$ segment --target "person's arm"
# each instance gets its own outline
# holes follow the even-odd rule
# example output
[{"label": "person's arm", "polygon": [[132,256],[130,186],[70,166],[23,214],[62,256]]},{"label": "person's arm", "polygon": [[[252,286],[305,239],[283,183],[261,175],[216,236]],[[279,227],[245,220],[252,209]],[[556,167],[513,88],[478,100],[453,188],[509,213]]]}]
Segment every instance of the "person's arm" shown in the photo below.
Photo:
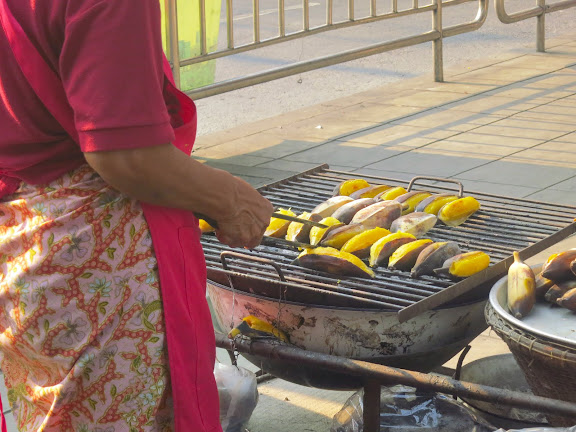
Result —
[{"label": "person's arm", "polygon": [[59,60],[59,71],[68,100],[75,113],[75,125],[79,135],[79,145],[90,165],[112,186],[132,197],[150,203],[171,207],[178,207],[205,214],[219,223],[218,238],[227,245],[252,247],[259,243],[272,212],[272,205],[245,182],[225,172],[202,165],[170,145],[174,135],[163,94],[165,79],[163,71],[160,8],[158,0],[84,0],[70,3],[66,11],[64,37]]},{"label": "person's arm", "polygon": [[136,199],[156,205],[186,209],[210,217],[218,223],[218,239],[231,247],[254,247],[259,244],[270,219],[273,209],[271,204],[246,182],[224,171],[207,166],[189,157],[170,144],[158,146],[124,150],[85,153],[86,160],[108,183],[122,192]]}]

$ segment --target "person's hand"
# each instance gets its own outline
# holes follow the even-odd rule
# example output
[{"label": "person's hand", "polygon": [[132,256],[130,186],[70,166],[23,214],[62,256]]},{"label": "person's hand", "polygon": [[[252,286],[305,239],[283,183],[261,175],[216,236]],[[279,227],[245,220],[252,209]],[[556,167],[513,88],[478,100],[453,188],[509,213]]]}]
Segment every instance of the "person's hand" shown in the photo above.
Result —
[{"label": "person's hand", "polygon": [[234,190],[229,192],[232,199],[229,204],[229,210],[223,213],[227,215],[221,218],[215,217],[218,224],[218,228],[216,232],[219,241],[231,247],[238,247],[253,248],[260,244],[264,233],[270,222],[270,219],[274,210],[272,204],[250,185],[240,178],[236,178]]}]

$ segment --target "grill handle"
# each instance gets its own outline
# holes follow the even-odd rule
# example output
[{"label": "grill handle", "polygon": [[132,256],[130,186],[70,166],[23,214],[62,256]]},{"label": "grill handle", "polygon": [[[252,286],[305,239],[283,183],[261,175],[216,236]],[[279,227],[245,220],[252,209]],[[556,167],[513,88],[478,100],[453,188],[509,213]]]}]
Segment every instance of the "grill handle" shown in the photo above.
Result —
[{"label": "grill handle", "polygon": [[458,194],[459,198],[462,198],[464,192],[462,183],[459,181],[452,179],[441,178],[428,176],[417,176],[413,178],[412,179],[407,187],[407,191],[410,192],[412,188],[412,187],[416,182],[418,180],[429,180],[433,181],[453,183],[459,186],[459,190]]},{"label": "grill handle", "polygon": [[227,258],[233,258],[265,264],[272,266],[278,274],[279,278],[282,282],[286,282],[286,279],[280,266],[276,263],[270,260],[265,258],[255,257],[240,253],[231,251],[223,251],[220,255],[222,266],[224,270],[229,271],[228,263],[227,262]]}]

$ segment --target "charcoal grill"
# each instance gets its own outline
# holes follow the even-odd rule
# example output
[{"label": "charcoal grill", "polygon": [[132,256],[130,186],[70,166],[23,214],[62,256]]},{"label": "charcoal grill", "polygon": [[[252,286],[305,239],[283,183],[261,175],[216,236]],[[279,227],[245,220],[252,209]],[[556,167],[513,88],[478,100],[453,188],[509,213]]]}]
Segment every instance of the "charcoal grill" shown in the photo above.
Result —
[{"label": "charcoal grill", "polygon": [[[253,250],[236,253],[218,242],[214,236],[203,236],[202,241],[205,252],[210,283],[208,289],[216,314],[217,323],[226,330],[244,316],[250,313],[277,323],[279,327],[288,332],[296,345],[307,349],[387,364],[407,366],[413,370],[427,371],[447,360],[486,328],[481,311],[493,283],[502,276],[512,261],[512,251],[519,251],[523,258],[530,257],[576,232],[576,207],[507,197],[464,190],[465,195],[475,196],[482,208],[460,227],[449,227],[439,223],[425,236],[435,241],[456,241],[463,251],[482,250],[491,256],[491,266],[485,271],[459,282],[433,276],[414,279],[406,272],[377,268],[375,278],[338,277],[292,264],[299,252],[290,246],[267,244]],[[290,208],[297,214],[310,210],[331,196],[334,187],[344,180],[362,177],[372,184],[383,184],[436,193],[454,192],[456,188],[451,180],[416,178],[411,182],[388,178],[331,170],[326,164],[259,189],[276,207]],[[313,343],[330,339],[312,331],[322,321],[327,322],[329,315],[345,321],[341,326],[321,327],[326,334],[340,328],[339,337],[348,338],[348,343]],[[375,338],[371,351],[366,351],[365,340]],[[418,335],[433,342],[427,344],[416,341]]]}]

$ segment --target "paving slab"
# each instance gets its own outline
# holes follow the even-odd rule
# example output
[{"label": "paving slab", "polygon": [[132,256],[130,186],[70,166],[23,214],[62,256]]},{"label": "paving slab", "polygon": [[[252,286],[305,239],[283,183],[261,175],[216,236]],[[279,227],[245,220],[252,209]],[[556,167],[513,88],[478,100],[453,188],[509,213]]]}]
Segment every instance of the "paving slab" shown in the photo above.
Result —
[{"label": "paving slab", "polygon": [[418,127],[423,128],[431,128],[461,132],[467,131],[502,120],[501,116],[488,115],[480,113],[467,112],[455,110],[450,110],[443,107],[430,110],[391,122],[394,124]]},{"label": "paving slab", "polygon": [[522,163],[530,163],[548,166],[562,167],[576,169],[576,153],[572,152],[548,148],[546,143],[532,149],[520,151],[504,158],[502,161]]},{"label": "paving slab", "polygon": [[226,142],[214,147],[202,148],[194,151],[193,155],[197,157],[208,157],[214,159],[220,159],[246,155],[272,159],[280,158],[301,151],[315,147],[327,141],[321,138],[312,138],[288,139],[282,137],[278,135],[265,132],[255,134],[251,135]]},{"label": "paving slab", "polygon": [[567,90],[557,90],[554,88],[533,88],[529,85],[525,83],[519,83],[489,91],[483,94],[484,98],[492,95],[497,96],[514,98],[518,101],[528,103],[541,104],[559,100],[566,97],[573,95],[573,91]]},{"label": "paving slab", "polygon": [[400,153],[398,150],[391,150],[386,146],[382,146],[362,145],[361,143],[345,142],[339,141],[337,142],[324,144],[313,149],[293,154],[283,158],[283,161],[295,161],[319,164],[325,163],[355,168],[366,166],[372,162],[380,161],[388,159]]},{"label": "paving slab", "polygon": [[290,170],[290,168],[285,166],[281,168],[255,167],[250,166],[250,167],[234,164],[226,163],[216,160],[203,160],[206,164],[213,167],[227,171],[234,175],[238,176],[242,178],[253,186],[257,188],[294,175],[302,171],[303,170]]},{"label": "paving slab", "polygon": [[292,123],[272,129],[269,132],[285,139],[304,139],[315,138],[327,140],[337,139],[341,136],[367,129],[374,126],[374,122],[365,122],[353,121],[341,118],[341,122],[336,122],[328,117],[317,116],[312,118]]},{"label": "paving slab", "polygon": [[284,171],[288,170],[294,174],[309,170],[318,166],[319,163],[308,162],[292,161],[282,159],[280,160],[274,160],[270,162],[267,162],[259,166],[259,168],[264,168],[272,170],[280,170]]},{"label": "paving slab", "polygon": [[408,181],[412,180],[415,176],[422,175],[416,171],[409,170],[405,172],[395,171],[385,168],[381,169],[377,169],[364,167],[350,171],[360,174],[388,178],[396,180]]},{"label": "paving slab", "polygon": [[538,103],[523,101],[513,97],[506,97],[499,95],[492,95],[488,98],[485,94],[465,99],[464,100],[444,105],[444,108],[451,111],[459,111],[490,114],[496,116],[505,117],[537,107]]},{"label": "paving slab", "polygon": [[[487,133],[485,128],[479,128],[468,132],[460,133],[447,137],[442,140],[438,140],[436,144],[440,144],[444,142],[449,142],[460,143],[469,147],[484,145],[489,145],[492,151],[499,153],[513,152],[521,149],[530,148],[546,142],[544,139],[535,139],[522,137],[504,136],[492,133]],[[463,151],[467,147],[462,147]],[[431,145],[428,147],[434,147]]]},{"label": "paving slab", "polygon": [[486,164],[487,160],[473,157],[464,157],[460,155],[453,156],[442,154],[429,153],[422,150],[417,150],[404,153],[373,164],[366,165],[365,168],[377,170],[384,170],[421,173],[419,175],[424,175],[440,177],[450,177],[469,170],[476,167]]},{"label": "paving slab", "polygon": [[529,185],[520,185],[506,184],[494,182],[473,180],[466,179],[459,175],[450,178],[460,181],[463,185],[464,189],[468,193],[478,192],[494,194],[518,198],[525,198],[534,193],[539,192],[543,188],[533,187]]},{"label": "paving slab", "polygon": [[[555,130],[548,127],[554,126],[558,128],[556,125],[547,125],[545,127],[533,119],[521,118],[507,118],[495,121],[489,124],[478,127],[474,129],[474,133],[498,136],[505,138],[509,137],[545,140],[552,140],[568,134],[568,130]],[[569,129],[562,126],[563,129]]]},{"label": "paving slab", "polygon": [[403,147],[420,147],[426,144],[450,137],[457,134],[459,132],[438,128],[425,128],[400,124],[387,124],[379,126],[360,132],[348,135],[340,139],[340,141],[364,143],[378,145],[385,145],[389,147],[397,145]]},{"label": "paving slab", "polygon": [[506,143],[500,144],[486,144],[472,143],[460,139],[460,135],[448,140],[441,140],[431,144],[426,145],[424,149],[420,149],[420,153],[441,154],[451,156],[466,158],[472,158],[489,160],[493,160],[516,153],[520,150]]},{"label": "paving slab", "polygon": [[572,192],[576,191],[576,175],[573,177],[568,179],[550,186],[550,189],[555,189],[564,191],[568,191]]},{"label": "paving slab", "polygon": [[536,192],[526,196],[525,198],[533,200],[550,202],[553,203],[574,206],[576,205],[576,199],[573,193],[566,193],[566,191],[551,188],[547,188],[547,189]]},{"label": "paving slab", "polygon": [[549,187],[555,184],[574,177],[574,170],[569,168],[544,166],[534,163],[520,163],[501,159],[481,166],[460,174],[458,177],[469,180],[476,181],[484,181],[489,178],[491,182],[502,184],[510,184],[520,186],[543,188]]}]

